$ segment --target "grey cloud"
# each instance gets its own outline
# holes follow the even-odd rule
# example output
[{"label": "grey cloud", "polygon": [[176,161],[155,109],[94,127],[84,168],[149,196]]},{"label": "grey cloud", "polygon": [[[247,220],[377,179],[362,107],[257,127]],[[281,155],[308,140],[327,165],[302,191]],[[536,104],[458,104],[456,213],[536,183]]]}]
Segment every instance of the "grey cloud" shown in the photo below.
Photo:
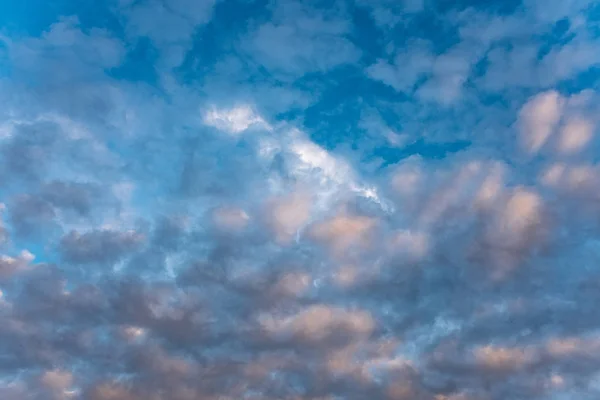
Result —
[{"label": "grey cloud", "polygon": [[5,227],[1,225],[0,230],[0,245],[2,245],[6,243],[9,239],[9,235]]},{"label": "grey cloud", "polygon": [[[7,380],[0,381],[0,396],[17,399],[79,398],[94,400],[290,399],[463,400],[545,399],[557,394],[591,400],[598,393],[591,383],[598,369],[598,242],[595,94],[546,93],[517,104],[506,113],[518,123],[491,133],[508,150],[525,143],[528,157],[482,149],[480,141],[468,149],[437,160],[415,157],[360,175],[347,161],[283,127],[241,130],[236,137],[223,126],[211,130],[184,113],[197,113],[198,98],[173,91],[174,105],[192,103],[194,108],[165,107],[163,112],[142,114],[136,87],[119,87],[136,95],[111,97],[104,116],[133,104],[127,118],[114,122],[120,161],[105,156],[83,164],[84,155],[59,163],[54,155],[68,142],[69,154],[95,147],[93,138],[69,138],[63,124],[21,124],[4,144],[3,170],[11,182],[4,224],[12,230],[35,231],[73,212],[56,230],[63,237],[55,243],[53,233],[11,242],[0,262],[0,368]],[[442,80],[447,68],[461,78],[471,66],[458,46],[444,56],[425,57],[428,73]],[[328,26],[308,12],[299,29],[342,37],[348,28],[339,21]],[[38,262],[18,247],[39,244],[56,247],[62,257],[56,265]],[[102,142],[108,137],[106,126],[82,112],[77,119]],[[281,26],[293,25],[284,9],[275,12]],[[426,122],[428,116],[405,107],[405,113]],[[431,108],[448,119],[463,115]],[[119,206],[104,204],[105,197],[119,197]],[[409,88],[419,73],[396,86]],[[37,156],[45,156],[43,165],[34,165]],[[116,177],[124,186],[115,191]],[[158,100],[151,109],[164,109]]]},{"label": "grey cloud", "polygon": [[189,223],[184,216],[173,215],[175,216],[168,216],[163,218],[158,221],[154,230],[152,238],[152,245],[168,251],[169,250],[176,250],[181,244],[183,238],[186,233]]},{"label": "grey cloud", "polygon": [[0,248],[2,248],[10,239],[10,235],[7,229],[6,225],[4,221],[4,215],[6,211],[6,206],[4,203],[0,203]]},{"label": "grey cloud", "polygon": [[55,123],[42,121],[37,123],[31,123],[19,124],[13,129],[16,131],[8,142],[3,144],[1,150],[3,154],[2,171],[5,180],[10,181],[15,179],[15,176],[22,179],[39,179],[48,167],[55,154],[54,151],[61,138],[61,133],[59,127]]},{"label": "grey cloud", "polygon": [[87,215],[91,212],[94,202],[102,197],[101,189],[97,186],[92,184],[74,182],[52,181],[42,186],[40,190],[40,196],[45,199],[54,206],[59,208],[70,209],[81,215]]},{"label": "grey cloud", "polygon": [[[1,331],[6,343],[15,344],[4,364],[5,370],[33,366],[70,371],[83,399],[170,398],[180,399],[238,397],[253,390],[264,399],[335,397],[388,399],[473,399],[544,398],[562,380],[550,374],[560,374],[566,386],[573,373],[591,375],[595,359],[583,357],[577,348],[594,343],[583,334],[596,326],[590,309],[568,306],[589,300],[591,295],[575,292],[576,281],[561,281],[559,264],[550,267],[535,251],[538,241],[560,244],[560,238],[542,234],[556,225],[545,223],[545,207],[552,206],[545,191],[520,185],[521,174],[500,161],[481,160],[479,152],[465,152],[434,164],[412,159],[393,167],[385,195],[397,203],[397,214],[376,213],[342,196],[337,201],[351,203],[337,210],[333,205],[317,217],[300,241],[278,245],[272,232],[255,233],[256,227],[269,222],[254,219],[262,203],[273,213],[294,211],[295,201],[281,202],[290,210],[268,207],[268,195],[246,202],[240,193],[232,195],[248,215],[244,228],[238,230],[241,213],[235,206],[207,207],[200,217],[160,217],[145,232],[148,246],[164,256],[179,257],[176,283],[157,273],[149,281],[118,275],[81,284],[55,273],[17,274],[26,288],[17,298],[7,291],[7,301],[11,301],[10,322]],[[66,260],[77,263],[108,262],[145,249],[133,233],[100,230],[64,236],[61,249]],[[535,298],[542,290],[566,304],[550,306]],[[572,326],[571,330],[550,335],[555,326]],[[68,368],[76,363],[89,365],[90,372]],[[577,203],[564,199],[563,208],[570,211]],[[137,267],[125,273],[148,273],[147,269]],[[45,385],[40,393],[53,393],[58,389]],[[560,251],[573,252],[571,245],[563,244]],[[582,268],[581,281],[591,275]],[[591,256],[587,255],[572,255],[578,261]],[[313,244],[322,244],[327,255]],[[371,239],[366,247],[363,234]]]},{"label": "grey cloud", "polygon": [[37,197],[28,195],[22,195],[15,197],[10,206],[10,219],[12,226],[15,230],[15,235],[24,236],[45,230],[43,228],[49,228],[55,221],[56,213],[51,204]]},{"label": "grey cloud", "polygon": [[133,231],[126,232],[122,232],[111,230],[95,230],[90,232],[80,233],[76,231],[72,231],[63,237],[60,242],[60,249],[63,256],[67,262],[79,263],[83,264],[90,263],[111,263],[117,261],[122,257],[138,248],[143,240],[143,236]]},{"label": "grey cloud", "polygon": [[30,252],[24,251],[16,257],[11,257],[6,255],[0,256],[0,282],[9,280],[14,276],[23,271],[27,269],[29,262],[33,260],[33,257]]}]

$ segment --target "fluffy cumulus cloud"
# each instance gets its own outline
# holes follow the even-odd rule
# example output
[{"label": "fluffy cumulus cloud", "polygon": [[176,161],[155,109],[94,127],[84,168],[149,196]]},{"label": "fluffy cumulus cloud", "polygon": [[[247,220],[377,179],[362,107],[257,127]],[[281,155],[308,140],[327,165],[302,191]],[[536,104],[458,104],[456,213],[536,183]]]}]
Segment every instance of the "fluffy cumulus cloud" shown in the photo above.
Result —
[{"label": "fluffy cumulus cloud", "polygon": [[71,1],[0,6],[0,358],[0,398],[10,400],[335,400],[339,399],[410,400],[590,400],[600,398],[600,325],[597,316],[600,288],[600,4],[590,0],[443,1],[439,0],[364,1],[224,0],[123,0],[87,2]]}]

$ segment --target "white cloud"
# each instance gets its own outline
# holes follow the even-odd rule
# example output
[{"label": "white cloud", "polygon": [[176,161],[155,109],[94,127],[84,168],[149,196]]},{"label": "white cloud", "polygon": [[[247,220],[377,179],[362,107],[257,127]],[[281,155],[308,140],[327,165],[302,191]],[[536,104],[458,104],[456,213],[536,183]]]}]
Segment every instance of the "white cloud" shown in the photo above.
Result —
[{"label": "white cloud", "polygon": [[234,135],[240,134],[252,127],[258,127],[270,130],[271,128],[269,124],[265,122],[262,118],[256,114],[252,108],[246,105],[242,105],[229,109],[218,109],[214,107],[205,113],[203,119],[205,124]]},{"label": "white cloud", "polygon": [[313,169],[319,169],[324,177],[332,180],[338,183],[342,183],[353,178],[350,166],[342,161],[338,160],[321,147],[309,140],[300,137],[292,141],[290,148],[299,158],[302,163],[299,167],[308,169],[307,172]]},{"label": "white cloud", "polygon": [[374,64],[368,67],[366,71],[367,75],[373,79],[381,81],[399,91],[410,93],[417,81],[431,73],[435,60],[435,56],[430,49],[431,45],[427,42],[422,40],[417,40],[410,43],[406,48],[399,51],[395,56],[393,64],[390,64],[383,60],[379,60]]},{"label": "white cloud", "polygon": [[555,91],[550,91],[538,95],[529,100],[522,108],[519,117],[519,121],[521,125],[521,134],[522,144],[527,152],[534,154],[539,152],[550,138],[561,118],[564,101],[559,93]]},{"label": "white cloud", "polygon": [[591,121],[580,117],[575,117],[566,122],[561,131],[559,145],[559,151],[569,154],[577,152],[584,149],[590,142],[593,138],[595,127]]}]

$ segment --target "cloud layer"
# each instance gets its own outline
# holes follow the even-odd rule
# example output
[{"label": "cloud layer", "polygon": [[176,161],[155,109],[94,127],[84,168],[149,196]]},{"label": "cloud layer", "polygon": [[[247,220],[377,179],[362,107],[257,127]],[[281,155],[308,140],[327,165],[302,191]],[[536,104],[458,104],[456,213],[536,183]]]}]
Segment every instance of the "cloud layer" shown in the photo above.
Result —
[{"label": "cloud layer", "polygon": [[229,399],[278,400],[443,400],[596,399],[600,394],[600,324],[596,316],[600,280],[599,54],[600,8],[596,1],[353,1],[234,0],[204,1],[123,1],[61,2],[50,8],[39,7],[40,21],[25,16],[17,6],[0,6],[7,19],[0,31],[0,362],[0,398],[11,400],[220,400]]}]

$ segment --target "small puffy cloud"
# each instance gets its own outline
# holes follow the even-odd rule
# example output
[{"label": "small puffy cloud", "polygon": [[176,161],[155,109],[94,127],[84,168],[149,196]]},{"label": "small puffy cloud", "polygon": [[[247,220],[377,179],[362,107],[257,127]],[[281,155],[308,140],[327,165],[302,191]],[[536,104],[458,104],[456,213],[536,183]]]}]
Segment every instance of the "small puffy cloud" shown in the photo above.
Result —
[{"label": "small puffy cloud", "polygon": [[396,54],[392,65],[383,60],[379,60],[375,63],[367,68],[367,75],[373,79],[380,81],[390,86],[399,91],[411,93],[418,80],[428,76],[431,72],[435,62],[435,56],[432,52],[430,44],[423,40],[419,40],[411,43],[405,48],[401,50]]},{"label": "small puffy cloud", "polygon": [[576,76],[580,73],[600,65],[600,57],[595,50],[599,42],[592,40],[584,40],[578,41],[576,40],[561,47],[554,49],[541,60],[539,73],[543,84],[552,84],[563,81],[568,78]]},{"label": "small puffy cloud", "polygon": [[122,232],[110,230],[96,230],[82,233],[75,231],[71,231],[61,239],[60,244],[61,253],[66,261],[79,264],[96,263],[111,263],[116,261],[138,248],[143,243],[143,236],[133,231]]},{"label": "small puffy cloud", "polygon": [[232,207],[221,207],[213,210],[213,220],[219,229],[226,231],[240,231],[244,229],[248,224],[250,220],[250,216],[243,210],[238,208]]},{"label": "small puffy cloud", "polygon": [[131,400],[136,400],[140,398],[140,397],[133,394],[124,386],[117,383],[105,382],[107,383],[100,383],[91,388],[86,395],[90,400],[112,400],[116,399]]},{"label": "small puffy cloud", "polygon": [[308,274],[299,272],[291,272],[285,274],[279,279],[275,285],[274,292],[287,296],[300,296],[304,294],[309,288],[312,282],[311,278]]},{"label": "small puffy cloud", "polygon": [[125,23],[126,30],[133,38],[148,37],[162,53],[161,66],[176,67],[183,61],[186,52],[192,44],[192,37],[196,29],[205,24],[211,19],[216,0],[206,0],[195,1],[187,0],[177,0],[171,1],[167,4],[157,0],[146,0],[138,2],[121,1],[119,5],[119,12]]},{"label": "small puffy cloud", "polygon": [[95,200],[102,197],[101,189],[96,185],[86,183],[72,182],[54,181],[43,185],[40,191],[40,196],[54,206],[60,208],[72,210],[81,215],[88,215],[93,207]]},{"label": "small puffy cloud", "polygon": [[24,271],[30,267],[30,263],[35,259],[35,256],[28,251],[24,250],[16,257],[12,257],[5,255],[0,256],[0,282],[9,280],[15,275],[20,272]]},{"label": "small puffy cloud", "polygon": [[266,216],[268,225],[271,227],[277,240],[282,243],[288,243],[298,235],[300,230],[306,225],[310,218],[313,207],[313,201],[308,193],[296,192],[283,197],[275,198],[269,201],[266,206]]},{"label": "small puffy cloud", "polygon": [[553,189],[558,193],[571,197],[577,198],[581,201],[586,199],[591,200],[595,197],[594,193],[600,183],[598,172],[598,166],[585,163],[572,165],[561,162],[556,162],[543,169],[540,174],[540,183]]},{"label": "small puffy cloud", "polygon": [[402,257],[405,257],[409,260],[419,260],[427,256],[430,250],[431,242],[430,236],[423,232],[418,232],[407,230],[398,230],[400,231],[394,232],[389,242],[390,251],[397,254]]},{"label": "small puffy cloud", "polygon": [[475,362],[482,367],[490,370],[499,372],[509,370],[522,369],[534,361],[535,353],[530,349],[508,348],[489,346],[484,346],[474,350]]},{"label": "small puffy cloud", "polygon": [[482,47],[468,43],[461,43],[440,54],[435,54],[432,49],[433,45],[425,40],[413,40],[401,48],[395,53],[394,60],[392,65],[381,59],[366,69],[367,75],[372,79],[380,81],[400,92],[410,95],[415,94],[422,100],[431,101],[447,106],[454,104],[463,95],[463,87],[471,75],[471,71],[482,51]]},{"label": "small puffy cloud", "polygon": [[304,32],[295,27],[285,25],[279,26],[268,24],[260,27],[252,39],[251,50],[255,52],[256,56],[264,65],[277,71],[281,71],[285,73],[300,74],[304,72],[325,71],[342,64],[354,61],[358,58],[358,52],[349,41],[341,37],[329,36],[327,31],[321,39],[318,25],[308,24],[308,30]]},{"label": "small puffy cloud", "polygon": [[509,196],[507,200],[499,211],[497,227],[493,234],[498,234],[506,240],[514,241],[514,245],[522,244],[524,240],[533,234],[532,229],[539,224],[542,217],[542,212],[543,202],[540,196],[536,193],[524,188],[517,188]]},{"label": "small puffy cloud", "polygon": [[344,215],[342,214],[321,222],[316,223],[310,227],[310,236],[317,241],[322,243],[331,248],[333,252],[341,254],[353,247],[369,246],[370,236],[378,221],[373,218],[365,216]]},{"label": "small puffy cloud", "polygon": [[522,147],[532,155],[542,152],[547,155],[560,159],[579,157],[583,160],[588,160],[592,150],[596,148],[596,137],[597,121],[590,106],[589,100],[584,94],[569,96],[564,96],[555,91],[548,91],[537,95],[529,99],[523,106],[519,114],[518,123],[520,130]]},{"label": "small puffy cloud", "polygon": [[240,134],[241,133],[252,127],[257,127],[269,130],[270,126],[248,106],[239,106],[227,110],[225,109],[222,110],[214,108],[206,112],[203,119],[205,124],[234,135]]},{"label": "small puffy cloud", "polygon": [[73,383],[73,378],[72,374],[66,371],[51,370],[43,373],[40,379],[43,385],[47,387],[52,391],[58,393],[64,393],[67,389],[71,387]]},{"label": "small puffy cloud", "polygon": [[595,129],[593,122],[580,117],[574,117],[565,123],[561,130],[558,149],[561,153],[572,154],[584,149],[590,142],[593,138]]},{"label": "small puffy cloud", "polygon": [[[77,18],[66,18],[54,24],[38,38],[27,38],[8,42],[8,53],[12,63],[15,67],[14,73],[26,77],[26,81],[39,86],[49,85],[54,86],[77,80],[81,82],[101,77],[105,70],[120,65],[125,55],[124,45],[106,30],[94,28],[85,33],[80,28],[80,23]],[[51,81],[43,78],[47,76],[52,76]]]},{"label": "small puffy cloud", "polygon": [[338,9],[334,9],[330,12],[324,13],[304,3],[286,0],[275,2],[274,17],[271,21],[258,26],[242,43],[244,50],[257,62],[274,73],[283,76],[299,77],[307,73],[318,72],[324,72],[344,64],[355,62],[360,58],[360,52],[346,36],[350,31],[350,24],[344,15],[337,15]]},{"label": "small puffy cloud", "polygon": [[562,337],[549,339],[545,347],[549,355],[558,359],[576,357],[590,357],[595,358],[598,350],[600,347],[600,338],[596,335],[591,334],[586,337]]},{"label": "small puffy cloud", "polygon": [[519,121],[521,125],[522,144],[526,151],[534,154],[540,151],[550,138],[561,119],[564,101],[559,93],[555,91],[550,91],[538,95],[528,101],[523,107],[520,112]]},{"label": "small puffy cloud", "polygon": [[375,328],[375,322],[371,316],[366,311],[358,311],[346,310],[335,308],[325,305],[315,305],[307,308],[292,316],[287,317],[267,316],[262,317],[260,323],[269,335],[285,340],[289,338],[312,342],[319,342],[326,340],[332,336],[348,334],[359,337],[367,336],[372,333]]}]

